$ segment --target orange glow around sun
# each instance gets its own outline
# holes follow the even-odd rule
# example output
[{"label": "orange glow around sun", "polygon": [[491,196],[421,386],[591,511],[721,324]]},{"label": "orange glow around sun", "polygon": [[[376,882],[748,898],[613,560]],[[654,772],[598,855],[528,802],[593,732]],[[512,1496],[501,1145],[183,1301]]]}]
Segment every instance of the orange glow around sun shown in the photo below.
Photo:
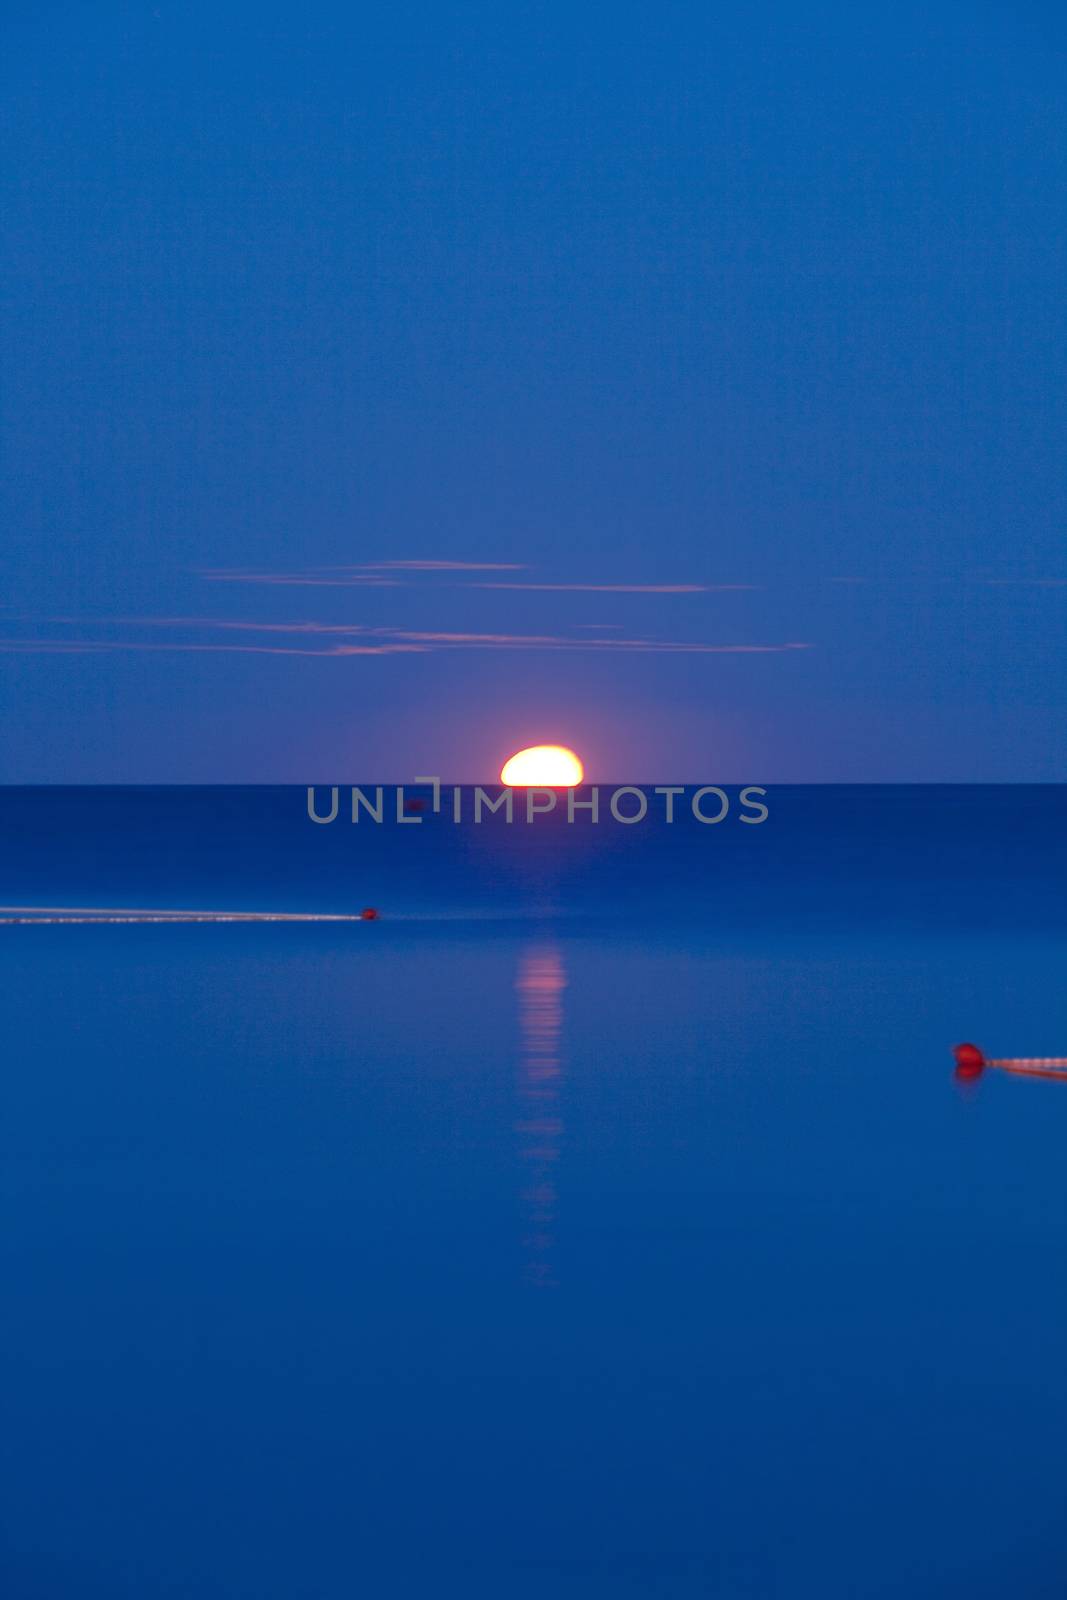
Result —
[{"label": "orange glow around sun", "polygon": [[581,761],[572,749],[558,745],[539,745],[520,750],[505,763],[500,774],[500,782],[507,786],[558,788],[569,788],[581,784],[584,774]]}]

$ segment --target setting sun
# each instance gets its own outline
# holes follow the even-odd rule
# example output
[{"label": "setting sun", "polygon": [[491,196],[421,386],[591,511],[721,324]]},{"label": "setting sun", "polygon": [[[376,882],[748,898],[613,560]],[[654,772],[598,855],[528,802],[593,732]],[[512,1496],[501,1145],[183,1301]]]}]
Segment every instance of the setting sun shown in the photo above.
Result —
[{"label": "setting sun", "polygon": [[557,788],[562,787],[570,788],[579,785],[583,779],[583,767],[581,761],[572,749],[557,745],[540,745],[520,750],[504,764],[500,776],[501,783],[508,786]]}]

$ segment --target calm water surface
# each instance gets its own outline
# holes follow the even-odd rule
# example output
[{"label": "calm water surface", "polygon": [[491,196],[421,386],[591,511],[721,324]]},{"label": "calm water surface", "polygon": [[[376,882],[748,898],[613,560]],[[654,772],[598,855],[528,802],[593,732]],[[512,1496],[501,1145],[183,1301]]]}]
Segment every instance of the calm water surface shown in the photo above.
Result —
[{"label": "calm water surface", "polygon": [[578,828],[313,827],[299,791],[8,791],[0,795],[4,904],[323,910],[379,905],[376,924],[0,927],[4,1034],[2,1571],[11,1596],[329,1600],[342,1596],[781,1597],[1062,1597],[1067,1579],[1067,1085],[990,1074],[964,1092],[952,1079],[949,1046],[971,1036],[991,1054],[1067,1054],[1063,918],[1067,798],[1061,790],[837,790],[774,790],[764,827]]}]

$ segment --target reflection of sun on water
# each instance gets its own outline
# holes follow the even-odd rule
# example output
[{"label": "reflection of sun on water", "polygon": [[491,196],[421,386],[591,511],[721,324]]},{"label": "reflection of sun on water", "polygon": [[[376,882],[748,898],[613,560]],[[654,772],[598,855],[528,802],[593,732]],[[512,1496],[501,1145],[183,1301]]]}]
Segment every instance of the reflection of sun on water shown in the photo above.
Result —
[{"label": "reflection of sun on water", "polygon": [[520,1051],[518,1083],[520,1155],[527,1176],[521,1192],[524,1237],[525,1276],[538,1287],[554,1285],[551,1258],[557,1209],[556,1173],[563,1129],[559,1104],[561,1065],[559,1048],[562,1017],[562,993],[567,983],[560,952],[553,946],[534,946],[522,953],[516,980],[519,1013]]}]

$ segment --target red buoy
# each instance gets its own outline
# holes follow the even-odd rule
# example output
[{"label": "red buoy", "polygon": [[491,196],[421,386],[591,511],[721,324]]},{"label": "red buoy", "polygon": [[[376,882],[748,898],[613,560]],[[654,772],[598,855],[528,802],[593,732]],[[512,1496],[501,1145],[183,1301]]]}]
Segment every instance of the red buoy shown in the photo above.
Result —
[{"label": "red buoy", "polygon": [[373,907],[365,907],[360,914],[362,920],[378,920],[379,916],[378,910]]},{"label": "red buoy", "polygon": [[979,1077],[986,1063],[983,1054],[979,1048],[972,1043],[963,1043],[956,1046],[953,1052],[956,1064],[956,1073],[957,1077],[969,1079]]}]

